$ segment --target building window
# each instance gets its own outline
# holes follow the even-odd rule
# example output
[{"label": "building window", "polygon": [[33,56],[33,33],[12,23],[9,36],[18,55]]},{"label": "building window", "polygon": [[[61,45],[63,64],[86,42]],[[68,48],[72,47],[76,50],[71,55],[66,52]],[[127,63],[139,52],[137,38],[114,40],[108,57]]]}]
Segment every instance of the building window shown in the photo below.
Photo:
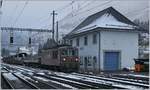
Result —
[{"label": "building window", "polygon": [[88,59],[88,66],[89,66],[93,65],[91,63],[91,56],[89,56]]},{"label": "building window", "polygon": [[73,41],[71,39],[70,41],[70,45],[73,45]]},{"label": "building window", "polygon": [[97,61],[97,59],[95,55],[93,58],[94,65]]},{"label": "building window", "polygon": [[97,35],[95,34],[93,34],[93,44],[96,44],[97,42]]},{"label": "building window", "polygon": [[53,51],[52,54],[53,56],[52,57],[53,59],[57,59],[58,51]]},{"label": "building window", "polygon": [[80,65],[83,65],[83,56],[80,56]]},{"label": "building window", "polygon": [[78,37],[76,40],[76,46],[79,46],[79,42],[80,42]]},{"label": "building window", "polygon": [[88,45],[88,37],[86,37],[88,36],[84,37],[84,45]]}]

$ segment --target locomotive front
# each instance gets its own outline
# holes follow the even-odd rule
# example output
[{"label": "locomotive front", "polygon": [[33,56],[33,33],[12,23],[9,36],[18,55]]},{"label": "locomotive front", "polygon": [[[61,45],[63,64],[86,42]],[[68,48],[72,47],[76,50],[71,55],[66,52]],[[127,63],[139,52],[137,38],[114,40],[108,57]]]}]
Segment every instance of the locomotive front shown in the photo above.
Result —
[{"label": "locomotive front", "polygon": [[79,67],[79,62],[78,53],[78,49],[74,47],[64,47],[59,49],[60,51],[60,60],[61,66],[63,70],[64,72],[64,70],[67,71],[78,71]]}]

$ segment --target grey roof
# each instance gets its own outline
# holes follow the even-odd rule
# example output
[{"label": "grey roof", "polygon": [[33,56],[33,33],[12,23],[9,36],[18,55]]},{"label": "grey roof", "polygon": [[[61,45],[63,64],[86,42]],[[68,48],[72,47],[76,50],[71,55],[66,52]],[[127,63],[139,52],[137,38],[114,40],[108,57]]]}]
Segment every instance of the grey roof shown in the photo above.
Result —
[{"label": "grey roof", "polygon": [[107,8],[90,16],[89,16],[82,22],[80,23],[82,24],[80,24],[67,35],[69,35],[73,34],[73,32],[82,28],[90,24],[97,19],[103,15],[107,13],[111,14],[112,15],[119,21],[130,25],[137,26],[136,24],[135,24],[130,20],[123,15],[112,7],[108,7],[110,8]]}]

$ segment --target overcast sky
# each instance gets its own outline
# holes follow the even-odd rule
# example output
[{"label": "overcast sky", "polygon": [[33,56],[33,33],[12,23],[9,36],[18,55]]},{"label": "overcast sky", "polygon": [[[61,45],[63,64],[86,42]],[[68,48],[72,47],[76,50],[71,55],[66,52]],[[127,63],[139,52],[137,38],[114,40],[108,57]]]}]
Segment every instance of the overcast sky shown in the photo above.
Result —
[{"label": "overcast sky", "polygon": [[72,28],[71,25],[76,25],[76,22],[81,21],[82,21],[82,18],[84,18],[96,12],[98,12],[110,6],[112,6],[117,10],[123,14],[130,19],[133,20],[137,18],[138,18],[145,21],[148,20],[148,10],[149,0],[94,0],[96,1],[92,0],[19,0],[4,0],[2,10],[2,26],[24,27],[27,28],[51,28],[50,25],[52,22],[52,16],[51,14],[53,10],[57,10],[55,11],[59,14],[56,16],[56,20],[60,21],[60,25],[59,25],[62,30],[61,30],[63,33],[63,30]]},{"label": "overcast sky", "polygon": [[[2,26],[7,27],[5,26],[11,27],[30,28],[40,28],[51,29],[52,20],[52,16],[51,14],[54,9],[57,13],[56,20],[59,21],[59,35],[66,34],[79,24],[88,16],[111,6],[113,7],[121,13],[128,18],[133,21],[135,19],[139,19],[143,21],[147,21],[148,20],[149,6],[149,0],[27,0],[3,0],[1,23]],[[14,33],[14,43],[23,44],[28,43],[28,37],[30,37],[30,32],[21,33],[23,32],[17,33],[18,32]],[[40,42],[47,39],[47,38],[51,36],[47,33],[48,34],[39,34],[32,33],[32,41],[39,42]],[[2,32],[2,43],[6,43],[7,44],[3,47],[9,48],[9,32]],[[18,46],[14,47],[18,49]],[[39,37],[34,37],[37,36]]]}]

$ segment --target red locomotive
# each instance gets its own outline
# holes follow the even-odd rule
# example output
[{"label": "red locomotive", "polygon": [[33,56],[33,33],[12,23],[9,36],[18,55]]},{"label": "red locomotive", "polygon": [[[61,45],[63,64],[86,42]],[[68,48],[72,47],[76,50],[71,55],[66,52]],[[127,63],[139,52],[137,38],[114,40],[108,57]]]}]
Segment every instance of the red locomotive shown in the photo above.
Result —
[{"label": "red locomotive", "polygon": [[50,48],[46,50],[42,50],[40,54],[40,61],[42,66],[47,67],[53,69],[55,69],[63,71],[78,71],[79,67],[79,62],[78,53],[78,49],[74,47],[67,45],[60,45],[52,48]]}]

